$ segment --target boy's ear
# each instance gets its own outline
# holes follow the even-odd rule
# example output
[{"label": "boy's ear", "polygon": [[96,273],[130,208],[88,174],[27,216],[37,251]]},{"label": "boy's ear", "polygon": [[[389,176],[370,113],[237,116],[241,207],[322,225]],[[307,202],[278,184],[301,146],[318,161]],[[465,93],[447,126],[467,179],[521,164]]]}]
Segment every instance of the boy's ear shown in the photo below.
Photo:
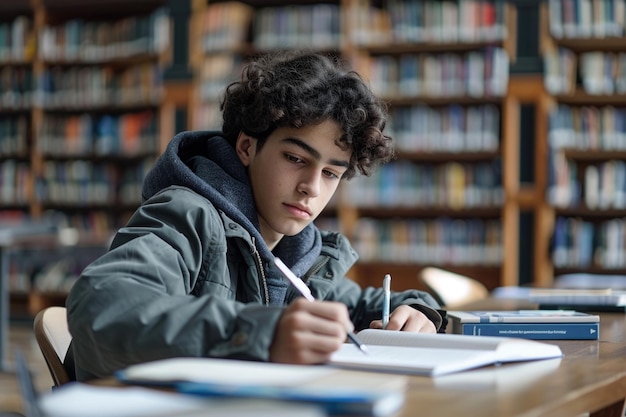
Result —
[{"label": "boy's ear", "polygon": [[254,156],[256,148],[256,139],[249,136],[242,132],[240,132],[236,142],[236,151],[241,161],[244,166],[248,166]]}]

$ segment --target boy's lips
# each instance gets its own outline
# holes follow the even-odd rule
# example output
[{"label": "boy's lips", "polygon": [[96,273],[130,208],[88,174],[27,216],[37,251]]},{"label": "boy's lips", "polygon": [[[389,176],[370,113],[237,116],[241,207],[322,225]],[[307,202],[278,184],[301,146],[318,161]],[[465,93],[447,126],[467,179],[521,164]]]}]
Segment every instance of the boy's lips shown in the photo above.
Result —
[{"label": "boy's lips", "polygon": [[288,209],[290,212],[298,216],[298,217],[307,218],[312,216],[311,211],[308,207],[298,204],[288,203],[284,203],[284,204]]}]

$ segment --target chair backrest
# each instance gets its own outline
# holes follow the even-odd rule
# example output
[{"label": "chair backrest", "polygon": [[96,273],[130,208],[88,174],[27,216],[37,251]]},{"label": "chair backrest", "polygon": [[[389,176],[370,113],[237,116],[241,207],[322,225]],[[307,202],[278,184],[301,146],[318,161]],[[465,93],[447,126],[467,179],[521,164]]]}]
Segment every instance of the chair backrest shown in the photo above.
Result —
[{"label": "chair backrest", "polygon": [[55,386],[59,386],[72,380],[63,364],[72,338],[68,328],[66,311],[66,307],[52,306],[42,310],[35,316],[34,323],[34,329],[35,337],[51,374]]},{"label": "chair backrest", "polygon": [[419,278],[432,294],[443,306],[449,309],[483,299],[488,297],[489,293],[488,289],[480,282],[469,277],[439,268],[433,267],[424,267],[419,274]]}]

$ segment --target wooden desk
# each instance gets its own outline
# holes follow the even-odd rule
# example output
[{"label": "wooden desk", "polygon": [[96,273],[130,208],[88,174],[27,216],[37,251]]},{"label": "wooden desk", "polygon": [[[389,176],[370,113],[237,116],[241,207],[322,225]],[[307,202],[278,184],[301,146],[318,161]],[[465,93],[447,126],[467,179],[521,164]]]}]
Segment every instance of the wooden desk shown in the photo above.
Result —
[{"label": "wooden desk", "polygon": [[[507,417],[511,416],[536,417],[575,416],[589,412],[592,417],[623,417],[626,397],[626,314],[604,313],[601,315],[600,337],[599,341],[546,341],[559,345],[564,353],[563,359],[514,364],[487,368],[435,378],[411,377],[405,409],[398,415],[405,417],[451,416],[478,417],[490,416]],[[462,308],[478,310],[502,310],[532,308],[536,306],[510,301],[488,300]]]},{"label": "wooden desk", "polygon": [[611,360],[601,361],[591,358],[583,360],[562,360],[513,365],[494,369],[483,369],[461,374],[438,378],[431,381],[414,377],[411,381],[406,406],[399,416],[496,416],[500,417],[517,416],[529,417],[534,416],[575,416],[588,412],[593,416],[614,417],[623,417],[624,398],[626,394],[626,370],[622,360]]},{"label": "wooden desk", "polygon": [[[600,341],[546,341],[560,345],[565,355],[562,359],[535,361],[478,369],[434,378],[426,377],[410,377],[405,406],[395,417],[458,417],[574,417],[589,412],[591,417],[623,417],[626,394],[626,314],[601,314]],[[533,306],[497,302],[497,305],[478,304],[470,307],[477,309],[494,309],[498,306],[508,309],[528,308]],[[93,382],[99,385],[121,385],[110,378]]]}]

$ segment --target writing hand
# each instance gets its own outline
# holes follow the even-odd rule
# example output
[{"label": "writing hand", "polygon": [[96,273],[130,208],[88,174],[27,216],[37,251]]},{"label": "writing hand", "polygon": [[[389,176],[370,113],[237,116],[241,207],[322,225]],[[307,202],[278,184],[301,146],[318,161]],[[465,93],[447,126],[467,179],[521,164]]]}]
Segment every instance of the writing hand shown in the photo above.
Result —
[{"label": "writing hand", "polygon": [[[436,333],[436,328],[433,322],[428,319],[423,313],[407,305],[401,305],[394,310],[390,315],[388,324],[386,328],[388,330],[398,330],[410,332]],[[375,320],[370,323],[370,328],[379,329],[383,328],[382,320]]]},{"label": "writing hand", "polygon": [[349,319],[349,315],[346,306],[342,303],[322,301],[309,301],[303,298],[299,298],[286,308],[278,322],[270,350],[270,360],[274,362],[298,364],[311,364],[327,362],[332,354],[346,341],[347,331],[353,331],[353,326]]}]

